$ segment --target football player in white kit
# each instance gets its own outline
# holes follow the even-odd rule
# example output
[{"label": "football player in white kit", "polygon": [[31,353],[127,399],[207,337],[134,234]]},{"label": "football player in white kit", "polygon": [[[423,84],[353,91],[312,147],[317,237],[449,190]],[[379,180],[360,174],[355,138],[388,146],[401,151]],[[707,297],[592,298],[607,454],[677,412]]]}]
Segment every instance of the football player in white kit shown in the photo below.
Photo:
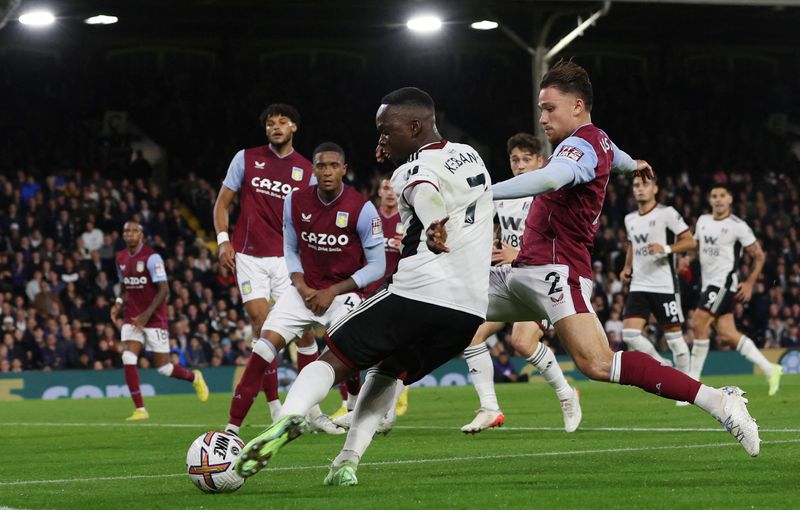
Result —
[{"label": "football player in white kit", "polygon": [[[714,325],[720,342],[733,347],[749,361],[758,366],[767,377],[770,397],[779,390],[782,367],[767,360],[750,338],[737,330],[733,315],[733,300],[745,303],[751,299],[752,289],[765,264],[765,256],[750,227],[741,219],[731,213],[732,195],[725,185],[716,185],[709,191],[709,202],[713,213],[702,215],[696,223],[694,237],[697,241],[701,268],[702,284],[699,305],[694,315],[694,341],[691,354],[691,376],[696,379],[700,378],[709,347],[710,326]],[[738,268],[742,250],[750,257],[752,265],[747,280],[739,282]]]},{"label": "football player in white kit", "polygon": [[[539,342],[543,335],[542,324],[534,321],[513,323],[510,342],[516,351],[539,370],[545,380],[555,391],[561,403],[565,430],[570,433],[577,429],[582,418],[578,391],[569,385],[552,351],[545,345]],[[493,378],[493,364],[486,341],[493,335],[505,327],[505,322],[485,322],[478,330],[464,353],[471,379],[479,398],[480,406],[473,420],[461,428],[462,432],[469,434],[478,433],[486,429],[501,426],[505,421],[505,417],[498,404]],[[497,266],[511,265],[519,252],[526,219],[533,197],[495,201],[495,209],[500,222],[501,233],[500,246],[493,249],[492,263]],[[514,176],[540,169],[544,163],[541,143],[533,134],[519,133],[508,139],[507,148],[511,169]]]},{"label": "football player in white kit", "polygon": [[620,276],[622,282],[630,287],[623,314],[623,340],[629,349],[647,353],[662,363],[670,363],[660,356],[649,339],[642,335],[642,330],[651,314],[655,316],[659,324],[663,328],[668,345],[673,353],[676,368],[688,374],[689,360],[689,351],[682,334],[683,315],[677,278],[675,254],[688,252],[696,249],[696,244],[683,218],[673,207],[660,204],[655,200],[659,189],[654,179],[645,181],[635,176],[632,187],[634,197],[638,205],[638,210],[630,213],[625,217],[625,226],[629,243],[625,264]]},{"label": "football player in white kit", "polygon": [[406,87],[385,95],[377,112],[376,123],[380,136],[376,154],[379,160],[387,158],[399,165],[392,177],[392,185],[400,200],[400,215],[406,229],[400,263],[389,287],[375,294],[329,329],[326,340],[330,349],[300,373],[285,400],[282,418],[245,446],[236,466],[237,474],[248,477],[263,469],[280,448],[303,433],[306,410],[324,398],[333,383],[351,376],[355,371],[370,368],[355,407],[353,421],[343,449],[333,462],[324,484],[341,486],[357,485],[356,469],[375,433],[378,423],[393,402],[397,378],[410,385],[463,351],[476,330],[484,321],[489,299],[489,275],[487,269],[491,259],[493,205],[491,193],[491,178],[478,152],[468,145],[449,142],[440,136],[435,125],[435,110],[432,98],[419,88]]}]

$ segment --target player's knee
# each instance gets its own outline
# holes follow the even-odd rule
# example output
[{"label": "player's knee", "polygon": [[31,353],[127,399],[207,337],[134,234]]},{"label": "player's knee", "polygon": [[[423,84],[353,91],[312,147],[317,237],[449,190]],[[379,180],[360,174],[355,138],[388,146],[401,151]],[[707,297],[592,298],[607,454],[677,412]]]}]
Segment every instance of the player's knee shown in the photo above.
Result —
[{"label": "player's knee", "polygon": [[131,351],[125,350],[122,354],[121,358],[124,365],[137,365],[138,360],[138,356]]},{"label": "player's knee", "polygon": [[167,363],[157,368],[158,373],[164,376],[168,377],[172,375],[173,369],[174,368],[172,363]]}]

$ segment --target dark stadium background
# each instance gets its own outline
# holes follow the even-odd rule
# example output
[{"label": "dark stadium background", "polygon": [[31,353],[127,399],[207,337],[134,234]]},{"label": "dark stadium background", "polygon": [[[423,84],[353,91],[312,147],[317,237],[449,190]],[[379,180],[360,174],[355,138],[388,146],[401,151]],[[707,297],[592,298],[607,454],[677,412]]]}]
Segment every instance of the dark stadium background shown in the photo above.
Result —
[{"label": "dark stadium background", "polygon": [[[468,27],[479,19],[498,19],[532,46],[549,16],[561,11],[546,40],[549,46],[603,5],[596,2],[455,1],[447,2],[271,2],[240,0],[103,2],[53,0],[47,3],[23,1],[20,10],[45,5],[55,11],[59,22],[45,29],[30,29],[11,19],[0,31],[0,207],[2,316],[12,318],[3,333],[13,333],[19,312],[35,308],[35,297],[24,293],[35,272],[60,251],[76,268],[55,267],[61,311],[49,318],[53,295],[39,301],[43,311],[14,344],[10,357],[27,356],[25,368],[48,367],[42,353],[52,350],[67,358],[75,340],[64,338],[60,315],[83,330],[97,353],[104,337],[113,345],[116,333],[106,318],[116,276],[109,254],[121,248],[118,236],[124,219],[139,213],[144,198],[153,216],[145,224],[146,235],[166,258],[171,279],[171,335],[184,347],[195,337],[206,343],[206,363],[219,354],[230,365],[248,352],[235,341],[243,311],[230,275],[219,275],[213,253],[211,214],[214,197],[233,155],[241,148],[265,143],[257,115],[271,101],[295,104],[303,117],[295,145],[306,156],[322,141],[335,140],[347,150],[354,183],[367,194],[374,192],[375,176],[390,169],[374,164],[374,113],[383,94],[399,86],[414,85],[430,91],[437,103],[439,124],[444,136],[477,146],[497,181],[510,177],[504,142],[514,132],[534,130],[531,57],[501,30],[479,32]],[[572,57],[591,72],[595,95],[593,119],[629,154],[647,159],[662,177],[661,199],[676,206],[690,224],[706,209],[704,192],[710,182],[725,181],[734,184],[734,211],[751,223],[767,254],[767,265],[750,305],[736,307],[737,324],[761,346],[800,346],[800,257],[798,187],[800,144],[800,30],[800,7],[749,5],[728,5],[613,2],[610,11],[558,55]],[[601,319],[611,318],[620,298],[613,281],[625,252],[621,218],[635,207],[625,182],[611,182],[593,257],[602,264],[596,276]],[[96,262],[76,244],[90,217],[110,239]],[[446,21],[442,32],[426,35],[410,33],[403,24],[412,13],[434,11]],[[686,261],[681,269],[686,308],[692,306],[698,283],[697,264]],[[62,176],[69,197],[48,212],[48,200],[66,193],[48,190],[50,175]],[[119,191],[123,199],[95,203],[85,200],[92,188]],[[120,17],[114,26],[87,26],[82,19],[101,13]],[[29,247],[34,230],[54,240],[52,248]],[[26,200],[38,187],[46,196],[33,214]],[[66,210],[66,228],[56,225],[60,210]],[[112,347],[102,358],[118,366]],[[131,160],[139,147],[149,162]],[[134,181],[150,176],[156,188]],[[62,285],[65,273],[79,285]],[[110,281],[97,283],[101,271]],[[44,346],[53,334],[53,349]]]}]

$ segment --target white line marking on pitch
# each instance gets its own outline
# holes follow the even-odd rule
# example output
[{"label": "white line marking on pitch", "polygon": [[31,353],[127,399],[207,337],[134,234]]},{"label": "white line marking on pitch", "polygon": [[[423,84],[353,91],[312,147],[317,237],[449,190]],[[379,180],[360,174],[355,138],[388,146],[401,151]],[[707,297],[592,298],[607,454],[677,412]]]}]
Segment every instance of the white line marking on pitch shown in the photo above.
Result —
[{"label": "white line marking on pitch", "polygon": [[[498,460],[518,458],[552,457],[612,453],[623,453],[683,449],[699,449],[738,446],[738,443],[729,442],[725,443],[713,443],[693,445],[678,445],[651,447],[586,450],[523,453],[517,454],[456,457],[383,461],[362,463],[361,466],[383,466],[473,461],[492,460]],[[141,479],[166,478],[186,476],[186,473],[172,473],[168,474],[134,475],[50,480],[35,480],[0,482],[0,487],[39,484],[50,484]],[[280,472],[325,469],[330,465],[311,465],[305,466],[278,467],[268,470],[274,472]],[[800,443],[800,439],[791,439],[787,440],[763,441],[763,445],[776,444]]]},{"label": "white line marking on pitch", "polygon": [[[181,424],[159,423],[63,423],[41,422],[0,422],[0,427],[116,427],[188,428],[195,429],[218,429],[220,424]],[[727,432],[720,427],[700,428],[661,427],[580,427],[579,431],[592,432]],[[455,431],[459,429],[455,426],[425,425],[395,425],[395,429],[412,430],[432,430]],[[505,431],[563,431],[563,427],[512,427],[505,426],[489,430],[493,433]],[[760,428],[759,432],[780,433],[800,433],[800,428]],[[248,426],[255,428],[266,428],[270,424],[254,424]]]}]

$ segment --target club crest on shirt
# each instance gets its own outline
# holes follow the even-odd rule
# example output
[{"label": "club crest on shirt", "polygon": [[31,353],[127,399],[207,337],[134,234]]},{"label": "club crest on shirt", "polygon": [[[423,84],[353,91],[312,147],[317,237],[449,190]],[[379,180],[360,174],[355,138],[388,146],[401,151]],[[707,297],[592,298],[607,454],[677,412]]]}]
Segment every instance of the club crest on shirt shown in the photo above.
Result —
[{"label": "club crest on shirt", "polygon": [[264,169],[265,167],[265,162],[256,161],[254,162],[256,170],[257,169]]},{"label": "club crest on shirt", "polygon": [[302,181],[304,173],[303,169],[298,167],[293,167],[292,170],[291,174],[291,178],[295,181]]},{"label": "club crest on shirt", "polygon": [[396,230],[396,234],[404,235],[405,233],[405,227],[403,223],[399,223],[399,221],[396,225],[395,232]]},{"label": "club crest on shirt", "polygon": [[559,151],[556,157],[560,157],[568,159],[577,162],[583,157],[584,153],[583,151],[575,147],[571,146],[563,146]]},{"label": "club crest on shirt", "polygon": [[251,283],[249,280],[242,283],[242,293],[243,295],[247,295],[251,293],[252,289]]},{"label": "club crest on shirt", "polygon": [[339,228],[344,228],[348,226],[349,218],[349,212],[337,211],[337,214],[335,222],[336,226],[341,227]]},{"label": "club crest on shirt", "polygon": [[143,272],[145,268],[145,264],[144,261],[140,261],[137,261],[136,267],[136,271],[139,272]]}]

